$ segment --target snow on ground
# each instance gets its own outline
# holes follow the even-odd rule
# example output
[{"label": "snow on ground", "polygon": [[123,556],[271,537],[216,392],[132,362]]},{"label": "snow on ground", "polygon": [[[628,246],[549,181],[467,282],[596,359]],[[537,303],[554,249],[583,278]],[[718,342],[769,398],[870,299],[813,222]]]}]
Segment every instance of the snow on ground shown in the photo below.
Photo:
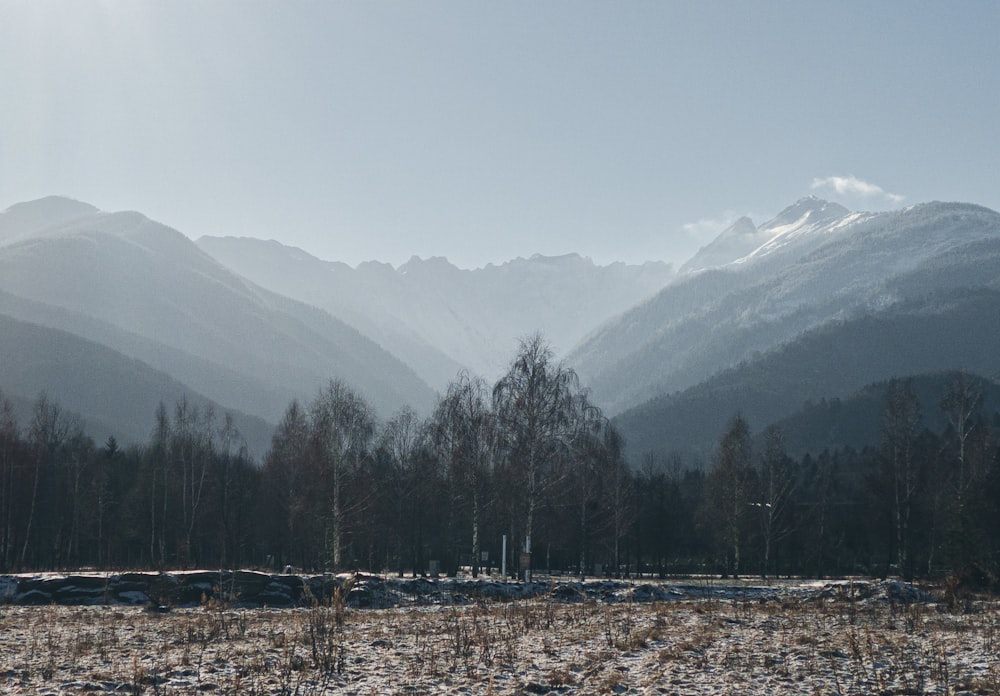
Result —
[{"label": "snow on ground", "polygon": [[[323,605],[287,609],[237,608],[213,599],[198,607],[64,606],[0,606],[0,692],[7,694],[112,693],[187,694],[541,694],[545,693],[622,694],[1000,694],[1000,603],[970,603],[957,613],[904,583],[791,583],[761,586],[705,581],[687,585],[627,584],[603,601],[587,597],[587,585],[564,584],[537,598],[413,604],[382,609],[353,608],[346,603],[350,586]],[[640,600],[662,589],[670,599]]]}]

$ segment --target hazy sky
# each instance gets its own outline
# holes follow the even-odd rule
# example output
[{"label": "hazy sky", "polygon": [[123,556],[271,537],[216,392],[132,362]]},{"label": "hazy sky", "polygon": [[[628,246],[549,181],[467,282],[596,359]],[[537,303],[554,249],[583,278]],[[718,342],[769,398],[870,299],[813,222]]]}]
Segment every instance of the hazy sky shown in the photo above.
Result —
[{"label": "hazy sky", "polygon": [[1000,209],[1000,2],[834,1],[827,2],[535,1],[370,1],[0,0],[0,207],[51,194],[69,195],[108,210],[135,209],[195,237],[205,234],[275,238],[327,259],[400,263],[412,256],[443,255],[466,268],[538,253],[578,252],[599,261],[683,260],[736,216],[750,213],[758,224],[801,196],[813,194],[859,209],[882,209],[932,200],[962,200]]}]

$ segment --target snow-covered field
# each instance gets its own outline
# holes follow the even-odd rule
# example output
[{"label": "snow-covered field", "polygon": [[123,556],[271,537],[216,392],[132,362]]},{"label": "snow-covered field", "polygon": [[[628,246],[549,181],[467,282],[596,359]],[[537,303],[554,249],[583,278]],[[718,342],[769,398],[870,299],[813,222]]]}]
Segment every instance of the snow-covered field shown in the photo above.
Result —
[{"label": "snow-covered field", "polygon": [[952,610],[899,583],[796,584],[764,588],[705,585],[667,591],[673,599],[645,601],[634,591],[601,601],[556,594],[519,600],[490,600],[363,609],[335,601],[315,607],[289,609],[233,608],[212,600],[198,607],[153,610],[127,606],[0,606],[0,694],[31,694],[108,692],[162,694],[440,694],[605,693],[668,694],[1000,694],[1000,604],[982,601]]}]

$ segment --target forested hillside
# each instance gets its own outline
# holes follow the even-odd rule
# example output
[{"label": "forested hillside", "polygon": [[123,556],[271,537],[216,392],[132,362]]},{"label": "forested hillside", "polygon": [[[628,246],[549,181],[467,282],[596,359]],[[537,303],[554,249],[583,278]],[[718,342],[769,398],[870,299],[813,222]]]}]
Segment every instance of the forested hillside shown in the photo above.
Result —
[{"label": "forested hillside", "polygon": [[[848,398],[867,385],[895,377],[962,369],[993,378],[1000,374],[1000,321],[1000,292],[984,289],[950,291],[902,303],[890,312],[875,313],[818,328],[777,349],[713,376],[695,387],[657,398],[617,416],[615,422],[626,438],[630,460],[637,461],[647,452],[663,453],[671,451],[707,457],[727,420],[737,412],[743,413],[758,431],[770,424],[791,416],[808,402]],[[822,449],[822,441],[810,449],[815,453]]]}]

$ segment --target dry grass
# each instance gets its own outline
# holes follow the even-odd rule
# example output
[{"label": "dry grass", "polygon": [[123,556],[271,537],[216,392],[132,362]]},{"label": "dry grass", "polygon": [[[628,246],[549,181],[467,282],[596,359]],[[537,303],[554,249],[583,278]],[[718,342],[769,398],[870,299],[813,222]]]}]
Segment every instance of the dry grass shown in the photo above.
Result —
[{"label": "dry grass", "polygon": [[414,609],[348,610],[337,599],[302,610],[232,610],[219,603],[159,614],[123,607],[0,607],[0,693],[252,694],[397,693],[415,694],[448,691],[503,694],[562,692],[587,693],[1000,694],[1000,662],[997,657],[1000,609],[982,605],[973,613],[950,614],[930,605],[895,606],[882,603],[818,602],[767,603],[682,601],[656,604],[565,604],[542,600]]}]

